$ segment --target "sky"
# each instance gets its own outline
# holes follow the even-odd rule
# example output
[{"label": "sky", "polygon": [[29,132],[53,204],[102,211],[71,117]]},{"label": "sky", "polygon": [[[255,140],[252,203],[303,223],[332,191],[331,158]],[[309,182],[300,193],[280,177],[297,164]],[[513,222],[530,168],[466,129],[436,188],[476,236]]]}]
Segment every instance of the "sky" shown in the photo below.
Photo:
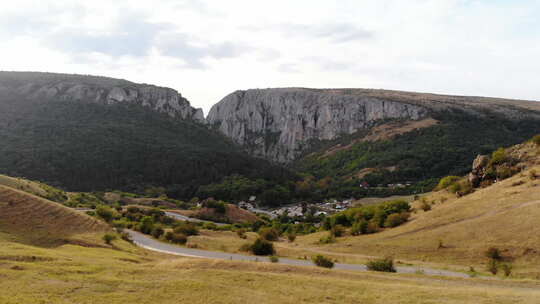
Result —
[{"label": "sky", "polygon": [[211,106],[236,90],[277,87],[347,88],[374,88],[465,95],[486,96],[540,100],[540,0],[304,0],[226,0],[80,1],[74,0],[2,1],[0,11],[0,70],[15,71],[39,71],[107,76],[174,88],[207,114]]}]

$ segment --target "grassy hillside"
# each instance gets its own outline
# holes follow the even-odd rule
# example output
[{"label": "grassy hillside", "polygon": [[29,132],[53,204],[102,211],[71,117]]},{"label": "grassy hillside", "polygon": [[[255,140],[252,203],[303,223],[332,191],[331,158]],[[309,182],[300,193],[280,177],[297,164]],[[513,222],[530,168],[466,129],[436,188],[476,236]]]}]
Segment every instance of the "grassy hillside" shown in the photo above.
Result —
[{"label": "grassy hillside", "polygon": [[[31,74],[23,74],[16,82],[0,79],[0,172],[12,176],[24,177],[63,187],[70,191],[99,191],[114,189],[141,191],[150,186],[165,186],[171,195],[184,198],[191,198],[200,186],[221,180],[224,176],[236,174],[273,180],[288,176],[284,169],[275,167],[267,162],[249,157],[222,136],[193,121],[173,118],[140,105],[126,103],[106,104],[72,100],[63,100],[23,95],[11,85],[21,85],[28,76],[28,83],[55,83],[57,74]],[[114,81],[106,78],[63,75],[72,80],[98,87]]]},{"label": "grassy hillside", "polygon": [[103,223],[91,217],[58,204],[36,196],[26,192],[5,186],[0,185],[0,233],[7,233],[15,240],[25,243],[43,246],[55,246],[67,243],[89,243],[97,238],[89,235],[101,234],[109,230],[108,226]]},{"label": "grassy hillside", "polygon": [[488,261],[485,255],[488,248],[493,247],[500,249],[504,258],[514,264],[515,272],[524,276],[540,278],[540,229],[537,222],[540,217],[540,178],[534,178],[540,171],[540,150],[531,143],[509,149],[513,155],[518,155],[526,161],[517,164],[525,167],[524,171],[487,187],[477,189],[474,193],[459,197],[447,190],[435,192],[423,198],[431,207],[431,211],[422,211],[422,201],[417,201],[414,205],[416,210],[409,222],[398,227],[374,234],[339,238],[337,243],[328,245],[318,245],[318,240],[325,232],[299,237],[296,245],[283,244],[283,253],[294,254],[307,252],[322,251],[347,261],[354,260],[359,261],[366,260],[366,256],[382,256],[389,255],[416,263],[431,262],[452,265],[461,265],[463,270],[470,265],[484,270]]},{"label": "grassy hillside", "polygon": [[433,279],[420,275],[391,275],[368,273],[357,273],[311,268],[285,266],[266,263],[219,261],[171,257],[141,250],[122,241],[114,241],[116,250],[103,248],[89,248],[72,245],[66,245],[52,249],[47,249],[13,243],[7,240],[4,234],[0,234],[0,289],[0,302],[7,304],[24,304],[51,303],[59,304],[84,303],[184,303],[236,303],[246,301],[261,303],[412,303],[481,303],[485,304],[506,303],[535,303],[540,296],[539,285],[534,282],[505,281],[473,279]]}]

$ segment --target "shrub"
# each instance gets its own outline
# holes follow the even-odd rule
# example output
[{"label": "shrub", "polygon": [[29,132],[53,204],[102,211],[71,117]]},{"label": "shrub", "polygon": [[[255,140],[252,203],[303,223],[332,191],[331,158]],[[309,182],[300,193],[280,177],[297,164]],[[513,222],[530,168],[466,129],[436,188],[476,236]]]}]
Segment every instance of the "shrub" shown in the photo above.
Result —
[{"label": "shrub", "polygon": [[204,229],[211,230],[218,230],[218,226],[215,223],[211,222],[205,222],[203,226]]},{"label": "shrub", "polygon": [[423,199],[421,202],[420,208],[425,212],[432,210],[431,209],[431,205],[426,201],[428,200]]},{"label": "shrub", "polygon": [[314,257],[313,256],[312,260],[315,265],[320,267],[329,268],[333,268],[334,266],[334,262],[330,259],[326,257],[321,255],[318,255]]},{"label": "shrub", "polygon": [[111,244],[112,241],[116,239],[116,236],[112,234],[105,234],[102,238],[105,242],[107,244]]},{"label": "shrub", "polygon": [[130,235],[126,232],[122,232],[121,235],[121,239],[130,243],[133,243],[133,241]]},{"label": "shrub", "polygon": [[203,202],[203,207],[210,208],[214,209],[217,213],[224,214],[226,213],[226,206],[225,202],[221,201],[217,201],[213,199],[209,199]]},{"label": "shrub", "polygon": [[488,271],[495,275],[498,273],[498,262],[496,260],[492,259],[491,259],[488,264],[488,268],[487,266]]},{"label": "shrub", "polygon": [[345,232],[345,228],[343,226],[339,225],[334,225],[336,226],[333,226],[330,232],[334,237],[339,237],[343,236]]},{"label": "shrub", "polygon": [[532,138],[532,142],[538,146],[540,146],[540,134],[537,135]]},{"label": "shrub", "polygon": [[272,243],[264,239],[260,238],[259,238],[252,244],[250,249],[253,254],[258,255],[274,255],[275,251],[274,247]]},{"label": "shrub", "polygon": [[187,222],[183,222],[174,228],[174,232],[178,234],[182,234],[186,236],[198,235],[199,233],[198,227],[195,224]]},{"label": "shrub", "polygon": [[502,268],[503,272],[506,277],[510,276],[512,271],[512,265],[507,263],[505,263],[501,265],[501,270]]},{"label": "shrub", "polygon": [[151,235],[155,238],[159,238],[164,234],[164,230],[161,226],[157,226],[155,227],[154,227],[151,233]]},{"label": "shrub", "polygon": [[96,208],[96,214],[100,217],[107,222],[109,222],[113,219],[113,215],[114,215],[113,211],[110,207],[102,205],[101,205]]},{"label": "shrub", "polygon": [[389,257],[386,257],[386,258],[368,261],[366,265],[368,270],[372,271],[387,272],[396,272],[394,265],[393,259]]},{"label": "shrub", "polygon": [[178,244],[185,244],[187,241],[187,236],[181,233],[177,233],[169,231],[165,235],[165,239],[173,243]]},{"label": "shrub", "polygon": [[446,176],[439,181],[439,183],[436,188],[438,190],[446,189],[447,188],[451,185],[458,181],[461,178],[457,176]]},{"label": "shrub", "polygon": [[148,216],[144,216],[138,226],[138,230],[143,233],[146,234],[150,234],[152,231],[154,227],[154,223],[152,217]]},{"label": "shrub", "polygon": [[369,234],[378,232],[380,227],[378,221],[374,220],[370,220],[372,221],[369,221],[367,226],[366,233]]},{"label": "shrub", "polygon": [[409,217],[409,213],[405,212],[400,214],[395,213],[388,216],[384,224],[384,227],[391,228],[396,227],[402,224],[407,221],[408,217]]},{"label": "shrub", "polygon": [[537,171],[535,169],[531,169],[533,170],[530,170],[529,175],[530,180],[536,180],[534,179],[538,178]]},{"label": "shrub", "polygon": [[486,257],[487,257],[492,260],[501,260],[502,258],[502,257],[501,253],[499,249],[495,247],[490,247],[485,253]]},{"label": "shrub", "polygon": [[251,245],[252,244],[246,243],[242,245],[241,246],[239,249],[239,251],[243,252],[247,252],[251,251]]},{"label": "shrub", "polygon": [[296,238],[296,235],[293,233],[289,233],[288,235],[287,233],[287,238],[289,242],[294,242]]},{"label": "shrub", "polygon": [[335,237],[334,237],[331,233],[326,236],[321,237],[319,241],[320,244],[326,244],[335,243],[336,241]]},{"label": "shrub", "polygon": [[366,220],[363,219],[354,223],[351,229],[351,234],[354,235],[366,234],[367,233],[368,223]]},{"label": "shrub", "polygon": [[259,234],[262,239],[269,241],[277,241],[279,237],[279,232],[274,228],[263,228],[259,230]]},{"label": "shrub", "polygon": [[499,148],[499,149],[493,152],[491,157],[490,164],[491,165],[496,165],[505,163],[508,159],[508,156],[505,149],[503,148]]},{"label": "shrub", "polygon": [[236,232],[239,237],[243,239],[246,239],[247,237],[245,233],[246,233],[245,229],[238,229]]},{"label": "shrub", "polygon": [[279,258],[276,256],[274,255],[269,257],[270,262],[275,263],[279,262]]}]

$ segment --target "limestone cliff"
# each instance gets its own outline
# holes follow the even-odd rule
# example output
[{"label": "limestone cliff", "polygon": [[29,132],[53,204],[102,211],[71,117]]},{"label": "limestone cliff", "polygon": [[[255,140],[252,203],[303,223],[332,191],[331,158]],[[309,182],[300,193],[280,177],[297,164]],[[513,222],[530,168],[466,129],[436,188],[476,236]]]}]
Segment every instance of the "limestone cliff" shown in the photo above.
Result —
[{"label": "limestone cliff", "polygon": [[63,100],[89,102],[105,104],[127,103],[138,104],[159,112],[168,114],[169,116],[184,119],[189,119],[201,122],[205,122],[202,110],[191,107],[189,101],[176,91],[172,89],[145,84],[138,84],[123,80],[104,77],[47,73],[5,72],[0,72],[0,95],[18,95],[27,98],[45,100]]},{"label": "limestone cliff", "polygon": [[237,91],[227,96],[212,108],[207,118],[207,122],[218,129],[224,134],[246,148],[251,154],[283,163],[290,162],[308,148],[312,139],[325,140],[330,140],[344,134],[351,134],[370,127],[381,121],[390,119],[411,120],[422,119],[428,115],[428,110],[423,106],[401,102],[397,102],[369,96],[340,94],[318,90],[294,88],[284,89],[259,89],[243,91]]}]

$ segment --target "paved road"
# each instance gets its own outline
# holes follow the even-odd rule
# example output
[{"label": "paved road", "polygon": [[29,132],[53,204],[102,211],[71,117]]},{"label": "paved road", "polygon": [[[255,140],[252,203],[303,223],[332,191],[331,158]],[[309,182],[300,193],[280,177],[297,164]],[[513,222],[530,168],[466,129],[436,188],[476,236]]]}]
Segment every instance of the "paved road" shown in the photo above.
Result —
[{"label": "paved road", "polygon": [[[130,230],[126,230],[131,236],[135,244],[146,249],[159,252],[182,256],[202,258],[220,259],[240,261],[258,261],[269,262],[269,258],[230,253],[209,251],[205,250],[187,248],[161,242],[143,234]],[[429,268],[411,267],[396,267],[397,273],[416,273],[421,272],[427,275],[466,278],[470,276],[464,273],[433,269]],[[367,266],[360,264],[346,264],[336,263],[333,269],[360,271],[367,271]],[[315,266],[311,261],[280,258],[279,263],[287,265],[300,266]]]},{"label": "paved road", "polygon": [[228,224],[222,223],[214,222],[202,220],[195,218],[188,217],[174,212],[165,211],[165,215],[169,217],[171,217],[177,220],[183,221],[196,222],[200,222],[204,223],[209,222],[216,224],[218,226],[223,226]]}]

